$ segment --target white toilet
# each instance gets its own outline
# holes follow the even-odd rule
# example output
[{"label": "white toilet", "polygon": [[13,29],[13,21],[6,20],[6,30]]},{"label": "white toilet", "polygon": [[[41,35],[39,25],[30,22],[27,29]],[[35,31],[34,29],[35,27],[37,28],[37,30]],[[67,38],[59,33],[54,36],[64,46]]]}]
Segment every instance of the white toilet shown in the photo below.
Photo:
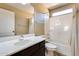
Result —
[{"label": "white toilet", "polygon": [[56,49],[57,48],[56,45],[55,45],[51,43],[45,43],[45,48],[46,46],[47,51],[46,55],[49,56],[53,56],[54,54],[54,52]]}]

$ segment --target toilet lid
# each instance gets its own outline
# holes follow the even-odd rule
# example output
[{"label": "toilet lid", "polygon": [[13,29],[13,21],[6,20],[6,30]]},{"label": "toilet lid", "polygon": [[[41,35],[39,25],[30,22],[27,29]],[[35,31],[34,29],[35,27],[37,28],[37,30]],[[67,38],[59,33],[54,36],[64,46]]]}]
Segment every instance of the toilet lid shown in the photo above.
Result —
[{"label": "toilet lid", "polygon": [[52,49],[56,48],[56,45],[55,45],[51,43],[47,43],[44,45],[48,48],[54,48]]}]

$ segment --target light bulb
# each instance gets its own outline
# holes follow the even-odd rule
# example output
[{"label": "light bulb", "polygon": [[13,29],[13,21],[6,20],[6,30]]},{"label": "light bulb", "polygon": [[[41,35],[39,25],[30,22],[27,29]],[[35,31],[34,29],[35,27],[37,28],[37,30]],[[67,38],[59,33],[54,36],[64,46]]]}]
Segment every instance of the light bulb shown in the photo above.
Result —
[{"label": "light bulb", "polygon": [[20,4],[26,5],[27,4],[23,2],[23,3]]}]

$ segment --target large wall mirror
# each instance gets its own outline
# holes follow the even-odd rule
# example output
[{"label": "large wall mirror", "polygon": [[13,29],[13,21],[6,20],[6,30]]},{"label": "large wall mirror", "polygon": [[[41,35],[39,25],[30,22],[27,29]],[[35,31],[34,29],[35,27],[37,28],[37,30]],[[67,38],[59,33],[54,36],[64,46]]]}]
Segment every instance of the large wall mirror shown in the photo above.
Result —
[{"label": "large wall mirror", "polygon": [[0,37],[10,36],[19,35],[28,34],[29,32],[29,19],[28,18],[24,18],[17,15],[13,12],[5,9],[0,8]]},{"label": "large wall mirror", "polygon": [[15,13],[7,10],[3,9],[0,8],[0,37],[6,36],[15,35],[14,30],[15,32]]},{"label": "large wall mirror", "polygon": [[47,18],[49,18],[48,13],[43,13],[35,11],[35,13],[32,18],[26,18],[17,14],[15,14],[15,12],[0,8],[0,37],[12,36],[17,35],[31,34],[42,35],[46,34],[45,33],[45,21],[49,19]]}]

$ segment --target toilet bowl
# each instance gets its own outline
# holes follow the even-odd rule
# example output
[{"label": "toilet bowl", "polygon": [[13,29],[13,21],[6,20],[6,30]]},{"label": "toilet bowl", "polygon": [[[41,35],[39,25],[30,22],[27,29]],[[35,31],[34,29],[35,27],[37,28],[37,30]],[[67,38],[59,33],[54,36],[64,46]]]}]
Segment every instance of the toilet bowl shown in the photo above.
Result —
[{"label": "toilet bowl", "polygon": [[53,56],[54,54],[54,52],[56,49],[57,48],[56,45],[55,45],[51,43],[45,43],[45,46],[47,50],[47,53],[45,53],[49,56]]}]

